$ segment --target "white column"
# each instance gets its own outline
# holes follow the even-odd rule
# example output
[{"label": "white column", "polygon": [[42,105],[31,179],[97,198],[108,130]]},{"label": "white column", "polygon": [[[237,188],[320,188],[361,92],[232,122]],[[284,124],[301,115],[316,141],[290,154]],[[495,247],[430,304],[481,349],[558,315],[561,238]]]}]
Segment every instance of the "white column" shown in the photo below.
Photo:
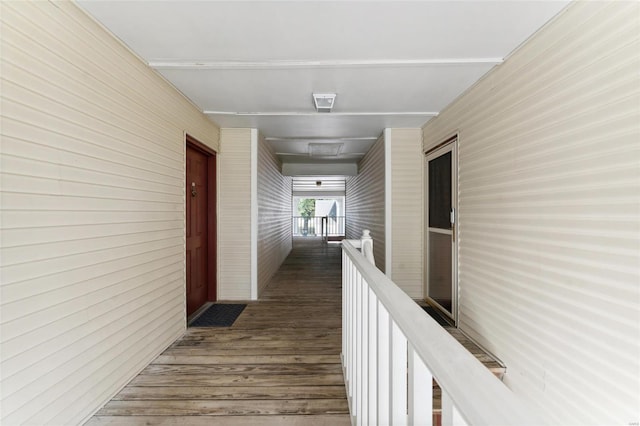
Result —
[{"label": "white column", "polygon": [[385,128],[384,133],[384,138],[385,182],[384,186],[385,194],[385,237],[385,275],[390,278],[392,277],[392,258],[393,254],[392,249],[393,245],[392,222],[392,151],[392,129],[388,128]]},{"label": "white column", "polygon": [[258,194],[258,129],[251,129],[251,148],[250,152],[251,172],[251,226],[250,224],[251,232],[250,250],[251,254],[251,275],[250,292],[251,300],[258,300]]}]

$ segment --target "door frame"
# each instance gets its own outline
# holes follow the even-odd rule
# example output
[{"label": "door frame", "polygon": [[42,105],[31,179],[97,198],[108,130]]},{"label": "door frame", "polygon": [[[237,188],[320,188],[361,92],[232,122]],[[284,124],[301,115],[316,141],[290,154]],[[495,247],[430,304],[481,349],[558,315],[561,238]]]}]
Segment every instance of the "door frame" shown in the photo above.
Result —
[{"label": "door frame", "polygon": [[[186,178],[186,147],[188,146],[204,154],[207,158],[207,183],[208,187],[207,194],[208,211],[207,218],[207,241],[208,245],[207,254],[207,302],[213,302],[217,300],[217,209],[216,166],[216,152],[212,149],[199,141],[188,134],[185,134],[185,155],[184,159],[185,167],[185,180]],[[186,210],[187,194],[185,194],[185,230],[186,228]],[[186,291],[185,293],[185,303],[186,301]],[[185,248],[185,257],[186,255],[186,246]]]},{"label": "door frame", "polygon": [[[425,151],[424,178],[425,197],[424,202],[424,260],[425,264],[424,271],[423,283],[424,300],[429,304],[439,310],[444,315],[452,319],[456,327],[458,322],[458,308],[459,302],[458,297],[459,293],[458,282],[458,253],[459,231],[458,196],[458,157],[457,153],[458,143],[458,134],[455,135],[445,140],[439,144]],[[429,174],[428,167],[429,161],[447,153],[451,152],[452,157],[451,162],[452,169],[451,184],[452,189],[451,200],[454,221],[452,227],[452,237],[453,239],[451,253],[452,265],[452,291],[451,314],[434,300],[428,296],[429,276]]]}]

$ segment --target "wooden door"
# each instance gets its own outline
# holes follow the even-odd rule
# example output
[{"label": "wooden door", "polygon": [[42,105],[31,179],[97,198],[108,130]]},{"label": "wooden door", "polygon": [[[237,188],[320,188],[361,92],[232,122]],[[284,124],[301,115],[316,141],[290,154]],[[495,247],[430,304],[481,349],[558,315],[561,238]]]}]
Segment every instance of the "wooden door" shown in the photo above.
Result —
[{"label": "wooden door", "polygon": [[209,233],[208,228],[208,196],[209,192],[208,165],[207,155],[187,144],[186,167],[186,285],[187,315],[191,314],[199,308],[207,301],[208,285],[208,261],[209,257],[208,248]]}]

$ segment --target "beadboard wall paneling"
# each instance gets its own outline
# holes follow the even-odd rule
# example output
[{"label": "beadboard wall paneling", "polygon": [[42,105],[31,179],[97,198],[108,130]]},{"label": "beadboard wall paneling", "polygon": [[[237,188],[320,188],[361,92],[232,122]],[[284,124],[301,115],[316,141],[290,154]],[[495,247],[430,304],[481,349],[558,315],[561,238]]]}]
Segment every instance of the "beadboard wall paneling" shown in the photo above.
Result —
[{"label": "beadboard wall paneling", "polygon": [[391,279],[412,298],[419,299],[423,297],[423,231],[424,181],[423,177],[424,163],[424,156],[422,150],[422,129],[390,129],[391,133],[390,141],[391,179],[391,224],[392,228],[391,239],[387,244],[391,244]]},{"label": "beadboard wall paneling", "polygon": [[257,245],[258,267],[258,295],[268,283],[292,249],[292,178],[281,174],[281,164],[270,145],[269,145],[260,134],[258,148],[258,189],[257,193],[258,199],[258,238]]},{"label": "beadboard wall paneling", "polygon": [[551,424],[631,424],[640,420],[640,318],[640,73],[640,2],[575,2],[492,72],[424,127],[424,149],[428,148],[459,132],[459,247],[460,327],[507,363],[505,382],[520,396],[535,405]]},{"label": "beadboard wall paneling", "polygon": [[385,142],[385,137],[381,136],[362,159],[358,166],[359,172],[357,176],[348,177],[346,181],[346,199],[345,203],[346,219],[346,239],[360,239],[363,229],[370,229],[374,242],[374,255],[377,267],[381,270],[385,271]]},{"label": "beadboard wall paneling", "polygon": [[252,255],[251,240],[251,149],[251,129],[225,129],[221,129],[219,163],[220,169],[219,200],[220,206],[218,234],[219,238],[219,273],[218,288],[220,300],[249,300],[251,296],[251,259]]},{"label": "beadboard wall paneling", "polygon": [[2,425],[31,424],[78,424],[84,421],[185,330],[184,211],[184,161],[185,131],[217,151],[219,130],[184,97],[71,2],[4,2],[0,3],[2,66],[1,71],[0,246],[0,311]]}]

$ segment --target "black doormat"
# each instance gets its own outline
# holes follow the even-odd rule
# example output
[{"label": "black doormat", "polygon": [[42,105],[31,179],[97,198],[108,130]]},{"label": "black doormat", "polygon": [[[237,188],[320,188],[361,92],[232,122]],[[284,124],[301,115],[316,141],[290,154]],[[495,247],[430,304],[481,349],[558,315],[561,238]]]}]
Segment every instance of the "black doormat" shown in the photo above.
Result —
[{"label": "black doormat", "polygon": [[422,309],[435,320],[443,327],[452,326],[447,320],[443,318],[439,312],[434,308],[430,306],[422,306]]},{"label": "black doormat", "polygon": [[189,327],[231,327],[235,321],[247,305],[245,304],[214,304],[208,308],[189,325]]}]

